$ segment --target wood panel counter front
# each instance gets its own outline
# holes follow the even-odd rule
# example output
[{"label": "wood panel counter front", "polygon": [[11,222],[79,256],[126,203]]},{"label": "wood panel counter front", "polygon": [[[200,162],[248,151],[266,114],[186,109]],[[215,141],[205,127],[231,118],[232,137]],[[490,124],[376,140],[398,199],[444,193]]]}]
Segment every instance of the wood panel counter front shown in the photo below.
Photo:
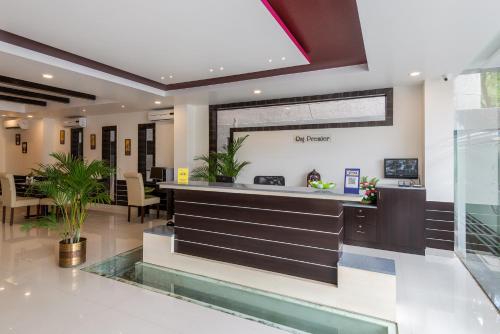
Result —
[{"label": "wood panel counter front", "polygon": [[337,284],[337,264],[342,247],[343,233],[343,201],[358,202],[361,197],[303,188],[192,182],[188,185],[180,185],[168,182],[161,183],[160,188],[175,189],[175,252],[286,274],[333,284]]}]

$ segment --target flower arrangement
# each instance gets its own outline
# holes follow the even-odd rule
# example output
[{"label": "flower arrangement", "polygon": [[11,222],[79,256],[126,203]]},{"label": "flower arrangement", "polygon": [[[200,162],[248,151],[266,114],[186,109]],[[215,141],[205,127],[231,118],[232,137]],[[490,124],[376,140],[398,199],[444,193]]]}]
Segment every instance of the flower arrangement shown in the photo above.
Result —
[{"label": "flower arrangement", "polygon": [[334,189],[336,186],[336,184],[332,182],[326,183],[325,183],[321,181],[310,181],[309,183],[311,187],[318,189]]},{"label": "flower arrangement", "polygon": [[374,177],[370,179],[369,180],[367,176],[362,176],[360,182],[360,190],[364,191],[362,202],[368,204],[372,204],[376,203],[378,191],[377,192],[376,186],[379,180],[378,178]]}]

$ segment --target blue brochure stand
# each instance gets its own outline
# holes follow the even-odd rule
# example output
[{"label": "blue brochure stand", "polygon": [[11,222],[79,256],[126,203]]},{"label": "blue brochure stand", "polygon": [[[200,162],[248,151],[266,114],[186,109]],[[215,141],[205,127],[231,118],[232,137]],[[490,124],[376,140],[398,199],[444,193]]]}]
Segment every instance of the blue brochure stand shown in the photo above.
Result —
[{"label": "blue brochure stand", "polygon": [[361,169],[351,168],[346,168],[345,170],[344,187],[344,193],[349,194],[347,193],[354,194],[359,194],[360,170]]}]

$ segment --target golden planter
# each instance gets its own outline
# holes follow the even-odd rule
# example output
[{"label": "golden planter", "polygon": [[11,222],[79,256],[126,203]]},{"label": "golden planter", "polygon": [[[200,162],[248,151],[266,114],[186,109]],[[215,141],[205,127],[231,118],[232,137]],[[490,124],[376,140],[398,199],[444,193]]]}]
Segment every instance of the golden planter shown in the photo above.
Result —
[{"label": "golden planter", "polygon": [[80,238],[80,242],[76,243],[72,243],[70,244],[63,241],[59,241],[59,266],[64,268],[68,268],[78,266],[86,261],[86,238]]}]

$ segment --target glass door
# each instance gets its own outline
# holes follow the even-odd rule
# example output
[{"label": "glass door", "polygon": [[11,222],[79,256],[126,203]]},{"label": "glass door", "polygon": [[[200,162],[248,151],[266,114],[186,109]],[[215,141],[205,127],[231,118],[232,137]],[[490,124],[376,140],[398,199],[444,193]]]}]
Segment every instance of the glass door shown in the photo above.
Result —
[{"label": "glass door", "polygon": [[500,145],[500,68],[473,71],[459,76],[455,81],[456,121],[455,134],[455,251],[464,264],[495,305],[500,309],[500,195],[499,191],[500,169],[499,149]]}]

